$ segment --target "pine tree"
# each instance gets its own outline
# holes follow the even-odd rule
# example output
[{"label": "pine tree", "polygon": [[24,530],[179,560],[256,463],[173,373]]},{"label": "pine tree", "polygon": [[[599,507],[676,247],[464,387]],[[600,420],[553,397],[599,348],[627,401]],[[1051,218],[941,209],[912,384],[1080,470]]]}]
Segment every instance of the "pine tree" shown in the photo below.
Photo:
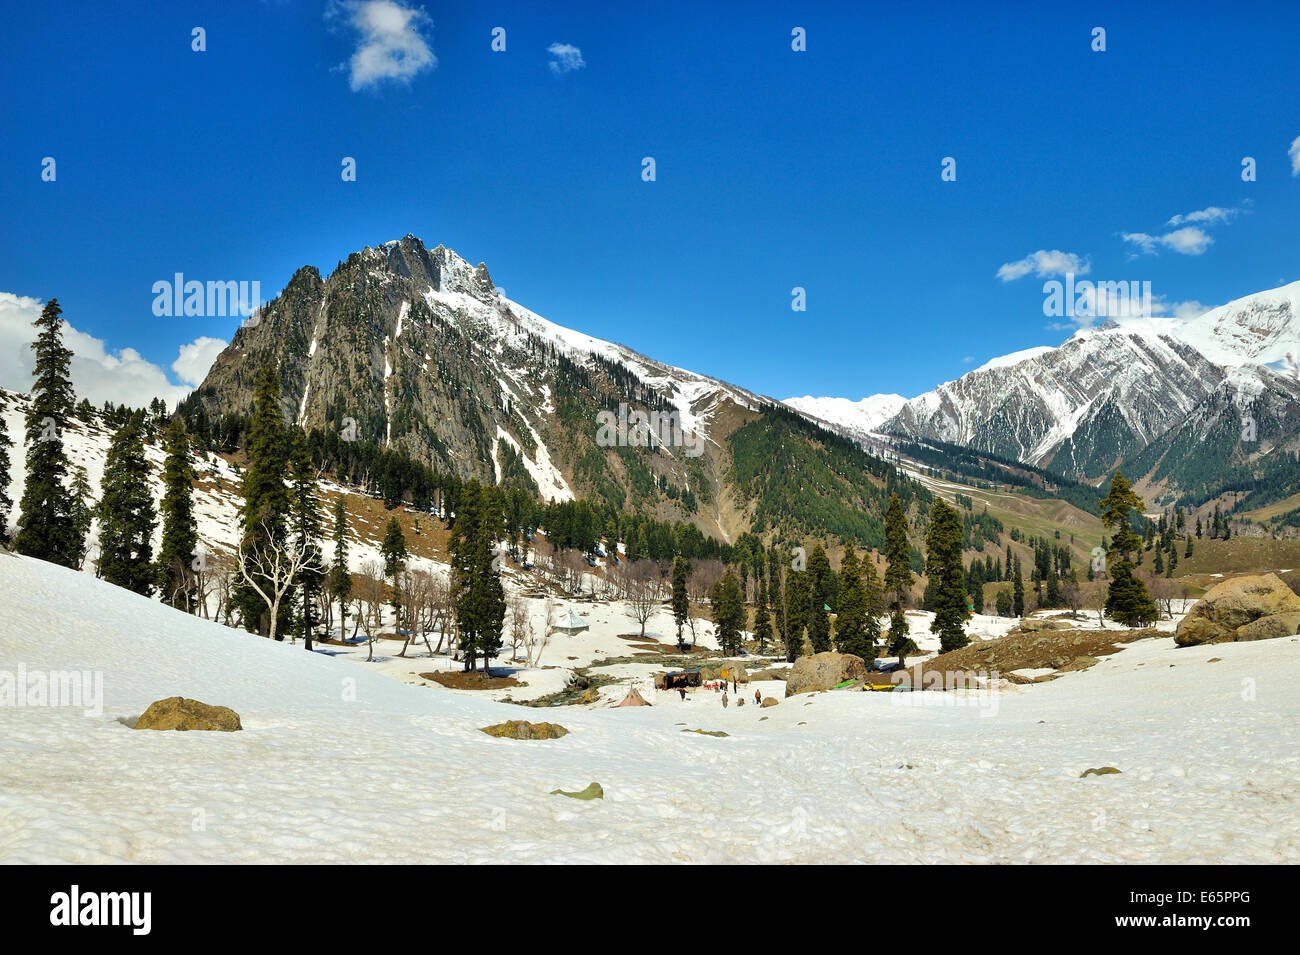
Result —
[{"label": "pine tree", "polygon": [[170,421],[164,440],[165,457],[163,473],[164,491],[161,504],[162,538],[158,559],[158,582],[163,603],[190,613],[196,610],[195,583],[196,564],[199,559],[197,525],[194,515],[192,487],[194,476],[189,456],[190,442],[182,417],[178,414]]},{"label": "pine tree", "polygon": [[87,550],[87,541],[94,517],[95,509],[94,495],[85,468],[80,465],[73,465],[71,489],[71,511],[68,519],[72,529],[70,536],[75,545],[70,555],[71,567],[80,570],[83,565]]},{"label": "pine tree", "polygon": [[914,578],[911,571],[911,549],[907,531],[907,521],[898,495],[892,495],[888,503],[885,518],[886,547],[885,551],[886,567],[884,578],[884,588],[891,606],[907,607]]},{"label": "pine tree", "polygon": [[967,617],[967,596],[965,592],[962,558],[962,524],[958,513],[941,499],[936,498],[930,514],[930,523],[926,538],[927,558],[927,572],[936,585],[935,600],[935,617],[930,627],[931,632],[940,635],[942,653],[960,649],[970,643],[963,630]]},{"label": "pine tree", "polygon": [[818,544],[809,558],[807,568],[810,586],[808,626],[808,638],[814,654],[829,651],[831,647],[831,626],[827,608],[831,599],[831,583],[832,571],[828,557],[822,545]]},{"label": "pine tree", "polygon": [[74,498],[67,485],[69,464],[61,435],[72,414],[74,397],[70,374],[71,351],[63,345],[61,311],[56,299],[50,299],[34,324],[39,331],[31,347],[36,354],[32,398],[25,420],[26,454],[26,478],[19,506],[19,531],[13,544],[20,554],[75,568],[79,567],[85,551],[85,540],[76,536],[77,526],[73,520]]},{"label": "pine tree", "polygon": [[868,634],[868,596],[859,562],[853,547],[849,545],[846,549],[839,576],[840,582],[837,604],[837,614],[835,632],[836,647],[840,652],[856,655],[868,662],[874,660],[876,653],[875,639]]},{"label": "pine tree", "polygon": [[872,650],[872,658],[874,659],[882,633],[880,619],[886,612],[885,600],[880,577],[876,569],[873,555],[868,551],[863,557],[860,563],[864,584],[865,612],[865,636]]},{"label": "pine tree", "polygon": [[1025,614],[1025,590],[1020,557],[1016,556],[1014,560],[1013,595],[1013,605],[1012,612],[1017,617],[1023,618]]},{"label": "pine tree", "polygon": [[152,534],[156,524],[156,512],[149,484],[150,468],[145,456],[143,437],[144,420],[134,414],[113,436],[107,454],[98,506],[99,542],[98,575],[109,582],[146,596],[152,595],[157,576],[152,550]]},{"label": "pine tree", "polygon": [[783,634],[788,662],[793,662],[802,655],[803,647],[804,628],[806,623],[809,593],[807,577],[807,571],[790,569],[786,572],[785,591],[785,626]]},{"label": "pine tree", "polygon": [[687,584],[689,573],[689,564],[682,556],[678,555],[674,559],[672,570],[671,606],[676,628],[676,641],[679,650],[684,649],[682,633],[689,617],[689,596],[687,588]]},{"label": "pine tree", "polygon": [[10,469],[11,463],[9,450],[12,446],[12,441],[8,434],[6,422],[4,416],[0,413],[0,547],[7,547],[11,544],[9,529],[9,519],[13,504],[12,500],[8,495],[8,489],[10,481]]},{"label": "pine tree", "polygon": [[1155,623],[1156,609],[1143,582],[1133,572],[1133,565],[1130,555],[1141,547],[1141,537],[1131,530],[1130,515],[1134,512],[1142,513],[1144,503],[1121,472],[1116,470],[1106,497],[1099,504],[1103,524],[1111,533],[1108,570],[1110,577],[1105,608],[1111,617],[1129,627]]},{"label": "pine tree", "polygon": [[334,544],[333,560],[330,569],[328,586],[331,598],[339,603],[340,623],[340,641],[346,631],[347,603],[351,595],[352,583],[348,565],[347,520],[344,503],[341,498],[335,502],[333,532],[332,537]]},{"label": "pine tree", "polygon": [[[255,385],[252,417],[248,437],[248,462],[241,488],[244,499],[241,547],[249,574],[255,577],[264,591],[272,589],[269,582],[250,567],[257,556],[285,550],[292,504],[290,493],[285,481],[289,473],[289,438],[280,406],[280,388],[275,366],[267,363],[259,372]],[[245,628],[267,635],[271,632],[270,609],[250,584],[241,581],[235,597]],[[290,621],[291,611],[288,600],[280,604],[275,629],[276,640],[283,640],[284,632]]]},{"label": "pine tree", "polygon": [[292,525],[298,548],[307,556],[297,580],[299,606],[298,611],[299,631],[304,641],[304,648],[310,652],[313,648],[312,640],[315,606],[325,582],[325,571],[319,542],[322,530],[322,519],[318,502],[316,473],[302,431],[295,428],[292,444],[293,498]]},{"label": "pine tree", "polygon": [[756,604],[754,615],[753,633],[758,645],[759,654],[766,653],[768,645],[772,639],[772,631],[771,616],[768,606],[766,583],[761,574],[756,574],[757,583]]},{"label": "pine tree", "polygon": [[490,659],[499,652],[506,607],[505,597],[498,570],[494,569],[492,550],[498,521],[493,518],[501,512],[491,488],[481,488],[477,481],[470,481],[462,489],[451,544],[453,601],[460,646],[465,654],[465,671],[473,670],[478,656],[483,656],[485,673],[490,673]]},{"label": "pine tree", "polygon": [[890,625],[887,638],[890,653],[899,657],[900,662],[904,661],[907,653],[913,651],[915,644],[910,637],[910,627],[904,613],[913,581],[910,562],[911,552],[907,532],[907,522],[898,495],[891,495],[886,511],[885,523],[886,548],[885,553],[887,564],[884,579],[884,587],[890,610]]},{"label": "pine tree", "polygon": [[719,645],[724,654],[733,655],[741,651],[741,632],[746,614],[738,577],[729,569],[714,586],[710,596]]}]

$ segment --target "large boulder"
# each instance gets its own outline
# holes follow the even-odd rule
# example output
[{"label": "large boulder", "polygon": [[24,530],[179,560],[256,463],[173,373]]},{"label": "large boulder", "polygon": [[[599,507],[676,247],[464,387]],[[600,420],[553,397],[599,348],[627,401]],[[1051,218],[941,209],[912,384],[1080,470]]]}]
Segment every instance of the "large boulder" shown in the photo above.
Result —
[{"label": "large boulder", "polygon": [[506,722],[481,728],[482,732],[494,737],[520,740],[553,739],[560,738],[568,734],[568,730],[559,724],[544,722],[536,723],[520,720],[511,720]]},{"label": "large boulder", "polygon": [[784,695],[789,697],[797,694],[830,689],[842,682],[852,679],[866,679],[868,666],[860,656],[831,652],[824,652],[799,658],[789,672]]},{"label": "large boulder", "polygon": [[178,696],[157,701],[151,704],[135,723],[134,729],[172,730],[183,731],[240,731],[242,727],[239,715],[228,707],[212,705]]},{"label": "large boulder", "polygon": [[1249,641],[1290,636],[1300,633],[1300,612],[1287,612],[1262,617],[1237,629],[1235,636],[1235,641]]},{"label": "large boulder", "polygon": [[1073,624],[1060,620],[1027,618],[1020,621],[1019,628],[1022,632],[1034,632],[1057,631],[1074,629]]},{"label": "large boulder", "polygon": [[[1175,639],[1178,645],[1183,646],[1282,636],[1295,632],[1295,627],[1287,631],[1292,614],[1300,614],[1300,597],[1273,573],[1232,578],[1213,587],[1191,609],[1177,627]],[[1258,621],[1276,616],[1286,618],[1253,626]]]},{"label": "large boulder", "polygon": [[743,664],[728,661],[701,666],[701,678],[705,681],[726,680],[727,682],[748,683],[750,679],[747,669]]}]

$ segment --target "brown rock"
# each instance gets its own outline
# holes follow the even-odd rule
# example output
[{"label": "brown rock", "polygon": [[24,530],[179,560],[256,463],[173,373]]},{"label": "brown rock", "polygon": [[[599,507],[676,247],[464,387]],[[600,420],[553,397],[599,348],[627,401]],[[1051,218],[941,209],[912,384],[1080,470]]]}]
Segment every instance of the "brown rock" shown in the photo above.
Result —
[{"label": "brown rock", "polygon": [[822,653],[800,657],[791,669],[786,683],[785,696],[789,697],[797,694],[830,689],[842,682],[852,679],[865,679],[867,675],[867,666],[864,660],[856,655],[831,652]]},{"label": "brown rock", "polygon": [[236,712],[227,707],[208,704],[178,696],[157,701],[151,704],[135,723],[134,729],[219,731],[228,732],[242,730],[240,718]]},{"label": "brown rock", "polygon": [[568,734],[568,730],[559,724],[547,723],[533,723],[521,720],[511,720],[504,723],[483,727],[481,731],[495,737],[523,740],[544,739],[555,739],[560,738]]},{"label": "brown rock", "polygon": [[1241,627],[1236,632],[1235,641],[1249,641],[1290,636],[1300,633],[1300,612],[1289,612],[1265,616]]},{"label": "brown rock", "polygon": [[[1192,608],[1178,626],[1175,637],[1177,645],[1188,646],[1211,642],[1225,642],[1240,639],[1237,632],[1261,618],[1300,613],[1300,598],[1276,574],[1249,575],[1226,580],[1212,588]],[[1247,633],[1245,639],[1260,639],[1266,636],[1289,635],[1278,631],[1286,626],[1287,620],[1272,624],[1267,624]]]}]

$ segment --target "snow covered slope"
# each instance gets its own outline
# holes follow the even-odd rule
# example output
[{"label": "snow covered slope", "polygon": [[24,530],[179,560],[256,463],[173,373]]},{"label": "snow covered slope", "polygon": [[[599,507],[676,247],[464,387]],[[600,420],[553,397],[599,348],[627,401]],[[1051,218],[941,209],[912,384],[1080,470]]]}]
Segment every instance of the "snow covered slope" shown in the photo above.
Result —
[{"label": "snow covered slope", "polygon": [[[74,669],[102,674],[104,706],[3,706],[0,719],[0,862],[316,862],[871,862],[1300,862],[1300,818],[1293,810],[1300,767],[1300,640],[1284,639],[1178,651],[1167,638],[1140,641],[1084,672],[956,706],[942,694],[833,693],[785,700],[773,709],[722,707],[708,697],[639,708],[538,711],[473,699],[454,691],[402,685],[359,664],[217,627],[65,569],[0,553],[0,679]],[[246,728],[234,734],[134,731],[125,725],[155,699],[177,694],[235,708]],[[524,742],[489,738],[477,728],[509,718],[558,719],[572,732],[561,740]],[[606,798],[582,803],[549,792],[581,789],[594,779]],[[1123,774],[1081,780],[1083,769],[1110,765]],[[682,731],[695,728],[726,732],[721,738]]]}]

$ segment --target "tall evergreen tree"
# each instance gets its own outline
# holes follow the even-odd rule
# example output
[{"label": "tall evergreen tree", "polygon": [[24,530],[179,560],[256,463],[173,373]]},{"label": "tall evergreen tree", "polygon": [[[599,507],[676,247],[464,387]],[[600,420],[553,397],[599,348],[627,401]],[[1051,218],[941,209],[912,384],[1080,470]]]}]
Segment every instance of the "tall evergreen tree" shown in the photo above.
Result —
[{"label": "tall evergreen tree", "polygon": [[783,634],[786,650],[787,661],[794,662],[803,652],[803,640],[808,611],[809,593],[808,575],[806,570],[788,569],[786,573],[785,592],[785,626]]},{"label": "tall evergreen tree", "polygon": [[822,545],[818,544],[809,558],[807,570],[810,590],[808,609],[808,639],[814,653],[828,652],[831,648],[831,628],[828,607],[831,600],[832,569],[827,555]]},{"label": "tall evergreen tree", "polygon": [[460,646],[465,655],[465,670],[473,670],[479,655],[484,658],[484,671],[490,673],[490,660],[501,648],[506,602],[498,570],[494,569],[492,550],[499,521],[494,518],[495,496],[490,488],[481,488],[477,481],[470,481],[462,489],[451,545],[453,601]]},{"label": "tall evergreen tree", "polygon": [[884,581],[887,603],[890,609],[890,625],[887,638],[890,653],[899,657],[901,663],[916,644],[910,637],[910,627],[903,611],[908,602],[913,581],[910,562],[911,555],[910,544],[907,534],[907,520],[898,495],[891,495],[886,511],[885,522],[886,547],[885,554],[887,564]]},{"label": "tall evergreen tree", "polygon": [[880,618],[885,615],[887,609],[881,580],[875,566],[875,561],[870,551],[864,554],[860,564],[863,576],[866,614],[864,623],[866,637],[872,649],[874,658],[882,633]]},{"label": "tall evergreen tree", "polygon": [[676,641],[679,649],[684,649],[683,636],[683,628],[687,623],[689,615],[689,596],[687,588],[687,584],[689,573],[689,564],[684,557],[678,555],[674,559],[672,570],[671,587],[671,606],[676,628]]},{"label": "tall evergreen tree", "polygon": [[766,653],[768,645],[772,639],[772,627],[771,616],[768,606],[768,600],[766,582],[761,573],[756,573],[757,588],[753,632],[760,653]]},{"label": "tall evergreen tree", "polygon": [[348,565],[347,520],[344,503],[341,498],[335,502],[332,539],[334,543],[333,558],[329,574],[329,591],[331,598],[339,603],[340,623],[340,641],[344,638],[347,614],[347,603],[352,593],[352,582]]},{"label": "tall evergreen tree", "polygon": [[168,425],[164,441],[165,458],[163,472],[164,491],[161,504],[162,539],[158,557],[158,582],[163,602],[189,613],[196,612],[195,579],[196,563],[199,559],[197,526],[193,505],[193,471],[190,461],[190,441],[182,417],[177,413]]},{"label": "tall evergreen tree", "polygon": [[1015,616],[1023,618],[1025,614],[1025,590],[1020,558],[1016,556],[1014,560],[1013,599],[1013,606],[1012,611]]},{"label": "tall evergreen tree", "polygon": [[710,596],[719,645],[724,654],[735,654],[741,651],[741,634],[745,619],[745,608],[739,580],[733,571],[729,569],[714,586]]},{"label": "tall evergreen tree", "polygon": [[1142,580],[1136,576],[1130,555],[1142,546],[1142,538],[1131,529],[1130,520],[1133,512],[1142,513],[1144,503],[1121,472],[1116,470],[1106,497],[1099,504],[1103,524],[1111,534],[1107,568],[1110,576],[1106,602],[1106,612],[1114,619],[1129,627],[1153,624],[1157,618],[1156,609]]},{"label": "tall evergreen tree", "polygon": [[958,513],[941,499],[936,498],[930,513],[930,522],[926,538],[927,560],[927,572],[935,587],[935,617],[930,627],[931,632],[940,635],[942,653],[960,649],[970,642],[963,629],[967,618],[967,596],[965,590],[962,557],[962,524]]},{"label": "tall evergreen tree", "polygon": [[302,431],[295,428],[292,441],[292,524],[298,547],[307,557],[298,575],[298,623],[306,651],[313,650],[312,636],[315,624],[315,606],[325,582],[324,560],[320,545],[323,524],[317,497],[317,475]]},{"label": "tall evergreen tree", "polygon": [[[240,487],[244,498],[242,538],[241,543],[249,573],[258,580],[264,591],[275,589],[250,566],[257,555],[266,555],[286,547],[292,503],[286,478],[289,474],[289,437],[280,405],[280,386],[274,364],[267,364],[258,372],[253,399],[253,410],[248,439],[248,464]],[[245,628],[266,635],[271,632],[270,612],[266,603],[249,584],[241,581],[234,597]],[[283,601],[280,606],[275,629],[276,638],[281,641],[291,620],[290,601]]]},{"label": "tall evergreen tree", "polygon": [[97,566],[99,576],[109,582],[146,596],[152,595],[157,575],[153,561],[152,534],[156,524],[155,506],[149,484],[150,469],[145,456],[143,437],[144,420],[134,414],[113,436],[107,454],[98,506],[99,528],[99,555]]},{"label": "tall evergreen tree", "polygon": [[61,310],[56,299],[50,299],[34,323],[39,332],[31,347],[36,354],[32,398],[25,420],[26,456],[26,476],[19,506],[19,530],[14,542],[18,553],[70,567],[79,567],[85,551],[85,537],[77,538],[77,526],[73,520],[74,498],[67,484],[69,464],[61,436],[73,412],[74,394],[70,376],[71,351],[63,344]]},{"label": "tall evergreen tree", "polygon": [[74,544],[70,557],[71,562],[70,566],[78,570],[82,569],[88,546],[87,542],[96,509],[93,492],[85,467],[75,464],[72,469],[72,479],[70,493],[72,503],[69,519],[72,529],[70,537]]},{"label": "tall evergreen tree", "polygon": [[875,641],[868,633],[868,595],[861,568],[854,547],[850,544],[846,548],[840,571],[840,583],[837,601],[837,614],[835,630],[835,644],[840,652],[856,655],[868,662],[874,660],[876,653]]}]

